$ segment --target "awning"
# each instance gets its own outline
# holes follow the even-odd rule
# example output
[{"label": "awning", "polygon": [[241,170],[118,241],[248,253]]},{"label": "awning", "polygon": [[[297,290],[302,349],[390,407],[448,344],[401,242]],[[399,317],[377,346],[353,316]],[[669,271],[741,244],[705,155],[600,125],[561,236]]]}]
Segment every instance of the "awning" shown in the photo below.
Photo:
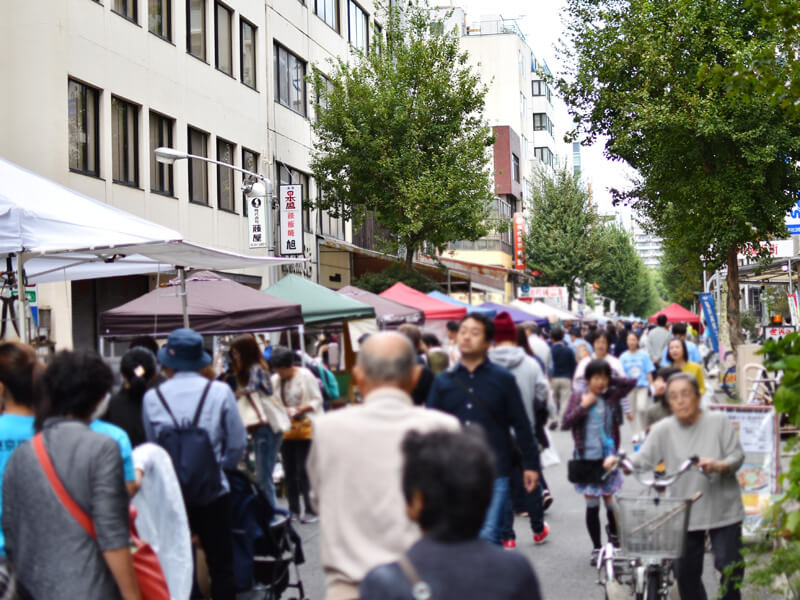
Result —
[{"label": "awning", "polygon": [[656,323],[659,315],[666,315],[668,323],[677,323],[684,322],[699,326],[700,322],[700,317],[676,303],[670,305],[654,314],[648,319],[650,323]]},{"label": "awning", "polygon": [[435,320],[458,320],[466,315],[466,309],[432,298],[421,292],[406,285],[401,282],[398,282],[380,294],[380,296],[394,301],[423,311],[425,315],[426,321]]},{"label": "awning", "polygon": [[375,312],[374,308],[296,275],[288,275],[264,291],[268,294],[301,305],[303,318],[306,325],[375,317]]},{"label": "awning", "polygon": [[336,291],[338,293],[374,308],[378,322],[382,328],[393,328],[405,323],[421,325],[425,322],[425,315],[421,310],[410,307],[353,286],[346,286]]},{"label": "awning", "polygon": [[545,326],[549,323],[547,319],[533,315],[532,314],[510,306],[490,302],[486,302],[480,305],[481,307],[495,310],[499,313],[504,311],[508,313],[514,323],[521,323],[529,321],[537,323],[541,327]]},{"label": "awning", "polygon": [[429,297],[457,306],[464,307],[467,311],[467,313],[482,313],[492,318],[496,315],[496,311],[494,309],[484,308],[459,301],[447,295],[437,291],[427,293]]}]

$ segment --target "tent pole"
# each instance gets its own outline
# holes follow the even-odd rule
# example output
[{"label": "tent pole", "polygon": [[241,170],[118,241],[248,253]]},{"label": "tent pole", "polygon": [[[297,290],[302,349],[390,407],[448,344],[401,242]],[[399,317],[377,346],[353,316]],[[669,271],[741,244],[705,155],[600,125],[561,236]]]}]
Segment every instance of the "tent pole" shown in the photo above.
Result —
[{"label": "tent pole", "polygon": [[306,352],[305,351],[304,328],[304,324],[298,325],[299,346],[301,353],[301,357],[304,357]]},{"label": "tent pole", "polygon": [[18,318],[19,324],[19,338],[21,343],[28,344],[30,341],[27,325],[26,313],[27,307],[27,300],[25,295],[24,272],[24,264],[25,260],[21,252],[16,255],[17,263],[17,285],[19,308]]},{"label": "tent pole", "polygon": [[180,282],[180,291],[183,319],[183,328],[190,328],[188,309],[188,301],[186,287],[185,268],[178,265],[177,269]]}]

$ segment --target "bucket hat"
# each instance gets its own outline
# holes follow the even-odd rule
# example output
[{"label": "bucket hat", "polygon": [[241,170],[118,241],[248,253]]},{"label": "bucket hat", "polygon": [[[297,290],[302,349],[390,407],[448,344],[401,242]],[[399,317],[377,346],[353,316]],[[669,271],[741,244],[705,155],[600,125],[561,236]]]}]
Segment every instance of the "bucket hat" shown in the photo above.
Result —
[{"label": "bucket hat", "polygon": [[164,366],[176,371],[198,371],[211,363],[211,356],[204,350],[202,335],[191,329],[182,328],[172,331],[169,335],[166,345],[159,350],[158,355],[159,362]]}]

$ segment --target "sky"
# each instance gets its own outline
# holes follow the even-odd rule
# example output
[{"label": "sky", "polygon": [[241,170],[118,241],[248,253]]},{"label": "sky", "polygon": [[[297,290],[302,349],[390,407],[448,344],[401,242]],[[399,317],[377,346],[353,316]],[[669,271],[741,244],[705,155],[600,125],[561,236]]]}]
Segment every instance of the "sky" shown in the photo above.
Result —
[{"label": "sky", "polygon": [[[478,21],[484,16],[499,15],[506,19],[515,19],[526,38],[527,42],[536,56],[545,59],[552,73],[557,74],[562,70],[555,48],[564,30],[561,15],[561,11],[566,4],[566,0],[439,0],[431,4],[457,6],[463,8],[467,14],[467,22]],[[582,147],[582,167],[584,181],[592,187],[593,195],[601,214],[608,214],[618,210],[630,216],[630,209],[624,208],[615,209],[611,202],[610,187],[626,188],[633,170],[624,163],[610,161],[603,156],[604,141],[600,140],[590,147]],[[558,114],[559,121],[566,127],[571,125],[571,119],[565,111]]]}]

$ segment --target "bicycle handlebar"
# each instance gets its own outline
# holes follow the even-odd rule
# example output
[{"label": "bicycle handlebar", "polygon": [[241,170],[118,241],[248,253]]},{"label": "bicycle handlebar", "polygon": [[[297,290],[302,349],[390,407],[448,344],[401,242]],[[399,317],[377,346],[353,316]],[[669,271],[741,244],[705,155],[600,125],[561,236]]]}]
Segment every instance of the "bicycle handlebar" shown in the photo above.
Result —
[{"label": "bicycle handlebar", "polygon": [[622,466],[623,471],[627,474],[633,473],[636,478],[642,485],[658,490],[664,490],[676,482],[684,473],[693,468],[695,468],[707,477],[709,476],[702,468],[698,467],[699,457],[695,454],[684,461],[677,472],[658,478],[643,479],[636,470],[633,464],[624,451],[620,451],[618,455],[618,465]]}]

